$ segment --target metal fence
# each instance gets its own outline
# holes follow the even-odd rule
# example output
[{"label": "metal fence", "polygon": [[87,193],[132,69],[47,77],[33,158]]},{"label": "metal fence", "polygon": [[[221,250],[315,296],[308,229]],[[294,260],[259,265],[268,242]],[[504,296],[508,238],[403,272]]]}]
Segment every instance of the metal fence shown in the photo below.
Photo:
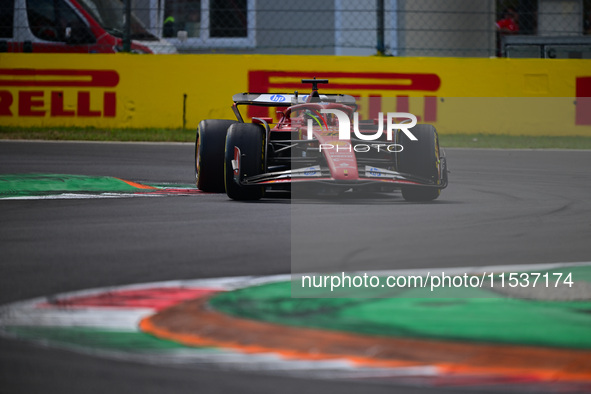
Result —
[{"label": "metal fence", "polygon": [[575,48],[573,57],[586,57],[591,51],[591,0],[64,0],[0,0],[0,51],[25,52],[112,52],[121,51],[166,53],[244,53],[313,54],[360,55],[489,57],[501,55],[539,57],[540,36],[542,43],[560,37],[559,41]]}]

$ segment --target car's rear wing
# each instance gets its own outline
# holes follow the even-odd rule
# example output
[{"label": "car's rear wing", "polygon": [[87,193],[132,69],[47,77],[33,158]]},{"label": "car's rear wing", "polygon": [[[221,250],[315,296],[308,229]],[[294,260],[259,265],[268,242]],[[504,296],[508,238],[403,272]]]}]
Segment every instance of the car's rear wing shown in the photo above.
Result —
[{"label": "car's rear wing", "polygon": [[[233,100],[236,105],[249,105],[268,106],[272,107],[275,106],[279,107],[301,104],[307,102],[309,95],[300,95],[296,92],[294,93],[238,93],[233,96]],[[319,99],[320,102],[335,103],[339,103],[347,105],[356,105],[355,97],[343,94],[320,94]]]},{"label": "car's rear wing", "polygon": [[[234,103],[232,108],[238,120],[243,123],[243,119],[237,107],[240,105],[249,105],[269,107],[288,107],[293,105],[306,103],[310,95],[299,95],[297,91],[293,93],[238,93],[233,96]],[[321,94],[315,99],[321,103],[336,103],[353,106],[357,109],[357,105],[354,97],[350,95],[340,94]]]}]

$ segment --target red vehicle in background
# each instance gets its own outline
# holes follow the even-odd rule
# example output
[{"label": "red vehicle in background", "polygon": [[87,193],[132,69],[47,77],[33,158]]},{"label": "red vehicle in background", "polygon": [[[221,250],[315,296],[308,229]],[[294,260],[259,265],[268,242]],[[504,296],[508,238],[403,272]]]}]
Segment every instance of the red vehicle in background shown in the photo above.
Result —
[{"label": "red vehicle in background", "polygon": [[[124,5],[119,0],[0,0],[2,15],[0,19],[0,52],[67,53],[114,53],[123,51]],[[131,24],[131,52],[136,53],[176,53],[175,47],[149,32],[132,13]]]}]

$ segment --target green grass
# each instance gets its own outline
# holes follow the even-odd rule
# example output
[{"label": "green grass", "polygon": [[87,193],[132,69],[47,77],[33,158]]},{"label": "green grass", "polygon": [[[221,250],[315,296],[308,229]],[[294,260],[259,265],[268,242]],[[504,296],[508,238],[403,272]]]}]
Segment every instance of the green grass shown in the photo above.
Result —
[{"label": "green grass", "polygon": [[169,129],[160,129],[156,128],[144,129],[107,129],[85,128],[66,127],[54,128],[50,127],[46,128],[33,128],[11,127],[0,126],[0,139],[7,139],[16,140],[20,139],[37,140],[73,140],[96,141],[136,141],[159,142],[195,142],[195,130]]},{"label": "green grass", "polygon": [[548,136],[516,136],[502,135],[480,134],[463,134],[449,135],[440,135],[440,145],[444,147],[488,148],[515,149],[591,149],[591,137],[575,136],[560,137]]},{"label": "green grass", "polygon": [[[178,129],[105,129],[65,127],[55,128],[29,128],[0,126],[0,139],[61,140],[112,141],[180,142],[195,142],[195,130],[191,129],[184,130]],[[480,134],[441,134],[440,138],[441,146],[446,147],[487,148],[523,149],[591,149],[591,136],[585,137],[520,136]]]}]

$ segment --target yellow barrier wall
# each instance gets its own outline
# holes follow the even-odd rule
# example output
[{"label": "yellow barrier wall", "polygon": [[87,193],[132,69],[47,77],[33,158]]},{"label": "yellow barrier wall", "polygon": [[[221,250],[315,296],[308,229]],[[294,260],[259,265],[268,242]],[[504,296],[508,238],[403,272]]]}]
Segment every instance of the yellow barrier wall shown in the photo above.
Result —
[{"label": "yellow barrier wall", "polygon": [[441,133],[466,133],[479,132],[504,134],[591,135],[591,99],[583,97],[591,97],[591,60],[413,58],[255,55],[135,55],[1,54],[0,59],[0,125],[23,126],[64,126],[180,128],[183,124],[183,104],[186,104],[186,128],[196,128],[199,120],[206,118],[233,118],[231,96],[239,91],[308,93],[309,87],[299,84],[300,78],[330,78],[330,85],[320,87],[325,93],[347,93],[360,97],[362,117],[376,112],[376,106],[367,97],[377,96],[383,112],[410,112],[420,117],[422,121],[435,124]]}]

